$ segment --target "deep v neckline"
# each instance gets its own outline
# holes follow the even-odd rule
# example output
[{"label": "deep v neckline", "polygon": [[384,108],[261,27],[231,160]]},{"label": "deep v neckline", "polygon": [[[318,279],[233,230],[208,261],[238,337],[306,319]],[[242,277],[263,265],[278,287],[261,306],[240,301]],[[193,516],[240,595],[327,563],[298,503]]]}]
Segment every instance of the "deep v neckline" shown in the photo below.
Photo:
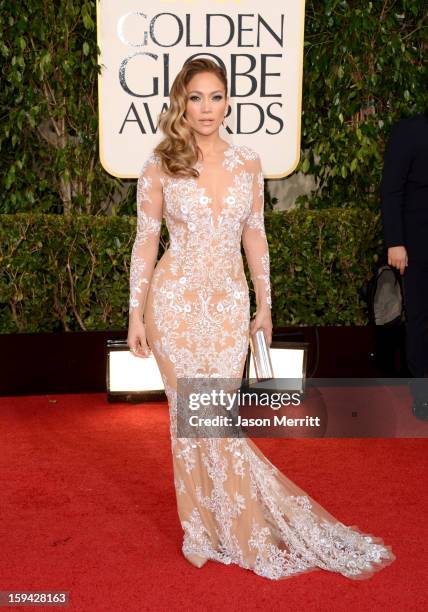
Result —
[{"label": "deep v neckline", "polygon": [[[214,211],[211,205],[213,200],[213,199],[207,192],[207,188],[203,186],[198,186],[198,191],[203,193],[202,194],[199,199],[200,203],[204,203],[207,211],[209,212],[210,220],[212,226],[214,230],[218,230],[220,226],[220,222],[223,216],[223,212],[227,207],[227,203],[223,205],[223,201],[227,196],[221,197],[221,201],[222,205],[219,213],[216,218],[214,215]],[[226,154],[230,151],[232,155],[234,144],[232,143],[222,152],[221,167],[225,166],[225,161],[228,155]],[[204,165],[203,161],[198,161],[194,166],[200,173],[204,170]],[[203,202],[202,197],[204,200]]]}]

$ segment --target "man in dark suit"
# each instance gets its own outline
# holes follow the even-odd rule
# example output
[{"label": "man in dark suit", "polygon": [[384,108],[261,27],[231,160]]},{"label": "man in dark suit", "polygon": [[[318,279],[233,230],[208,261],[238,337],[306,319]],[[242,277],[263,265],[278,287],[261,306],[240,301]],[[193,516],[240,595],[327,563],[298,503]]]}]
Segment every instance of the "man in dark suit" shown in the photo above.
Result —
[{"label": "man in dark suit", "polygon": [[[385,153],[383,174],[380,188],[381,204],[385,243],[388,250],[388,263],[399,270],[403,276],[406,314],[406,347],[408,368],[414,377],[419,378],[428,377],[428,111],[420,114],[402,119],[394,125],[388,141]],[[411,385],[414,398],[413,412],[418,418],[428,419],[428,379],[426,385]]]}]

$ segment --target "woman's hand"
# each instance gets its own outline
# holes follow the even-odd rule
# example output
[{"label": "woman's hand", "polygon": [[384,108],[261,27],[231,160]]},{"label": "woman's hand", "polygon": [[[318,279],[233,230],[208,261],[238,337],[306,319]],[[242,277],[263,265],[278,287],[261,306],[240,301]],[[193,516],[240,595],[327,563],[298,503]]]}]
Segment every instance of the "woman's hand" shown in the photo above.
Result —
[{"label": "woman's hand", "polygon": [[129,322],[127,343],[133,355],[140,357],[149,357],[151,352],[147,342],[144,322],[141,319],[139,314],[135,315],[130,315]]},{"label": "woman's hand", "polygon": [[271,311],[269,307],[265,307],[257,310],[254,318],[250,322],[250,335],[254,334],[258,329],[262,328],[264,332],[267,344],[270,346],[272,341],[272,326]]},{"label": "woman's hand", "polygon": [[405,268],[408,264],[408,260],[406,248],[403,246],[388,247],[388,264],[393,267],[397,268],[400,272],[402,276],[405,272]]}]

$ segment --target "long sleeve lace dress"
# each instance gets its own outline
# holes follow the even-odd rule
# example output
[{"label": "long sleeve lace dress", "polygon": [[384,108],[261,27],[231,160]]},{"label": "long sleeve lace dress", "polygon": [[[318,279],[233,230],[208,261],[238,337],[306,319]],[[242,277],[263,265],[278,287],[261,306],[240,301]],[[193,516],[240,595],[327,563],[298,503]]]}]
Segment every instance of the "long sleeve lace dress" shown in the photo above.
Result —
[{"label": "long sleeve lace dress", "polygon": [[[171,445],[178,514],[184,532],[183,551],[226,564],[236,564],[266,578],[276,580],[316,569],[337,572],[351,579],[364,579],[394,560],[393,552],[381,539],[361,532],[356,526],[346,527],[276,468],[249,438],[181,438],[177,436],[177,380],[181,377],[242,377],[249,344],[250,301],[241,252],[241,238],[258,304],[271,307],[268,245],[264,225],[263,175],[259,155],[248,146],[229,144],[218,163],[197,161],[198,178],[173,177],[163,171],[159,158],[153,151],[142,167],[137,186],[137,231],[131,257],[130,284],[130,311],[137,308],[144,317],[147,339],[162,375],[169,406]],[[169,231],[170,245],[156,265],[161,226],[164,217]]]}]

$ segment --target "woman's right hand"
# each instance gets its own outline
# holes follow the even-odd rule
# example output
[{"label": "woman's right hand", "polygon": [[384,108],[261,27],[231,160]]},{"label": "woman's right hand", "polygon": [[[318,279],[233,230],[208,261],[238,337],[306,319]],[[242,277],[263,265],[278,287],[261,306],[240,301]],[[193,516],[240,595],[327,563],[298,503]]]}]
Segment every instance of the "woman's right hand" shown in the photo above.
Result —
[{"label": "woman's right hand", "polygon": [[147,342],[146,335],[145,326],[139,315],[137,316],[131,316],[129,320],[127,343],[133,355],[140,357],[149,357],[151,352]]},{"label": "woman's right hand", "polygon": [[400,272],[402,276],[405,272],[405,268],[408,264],[408,260],[406,248],[403,246],[388,247],[388,264],[393,267],[397,268]]}]

